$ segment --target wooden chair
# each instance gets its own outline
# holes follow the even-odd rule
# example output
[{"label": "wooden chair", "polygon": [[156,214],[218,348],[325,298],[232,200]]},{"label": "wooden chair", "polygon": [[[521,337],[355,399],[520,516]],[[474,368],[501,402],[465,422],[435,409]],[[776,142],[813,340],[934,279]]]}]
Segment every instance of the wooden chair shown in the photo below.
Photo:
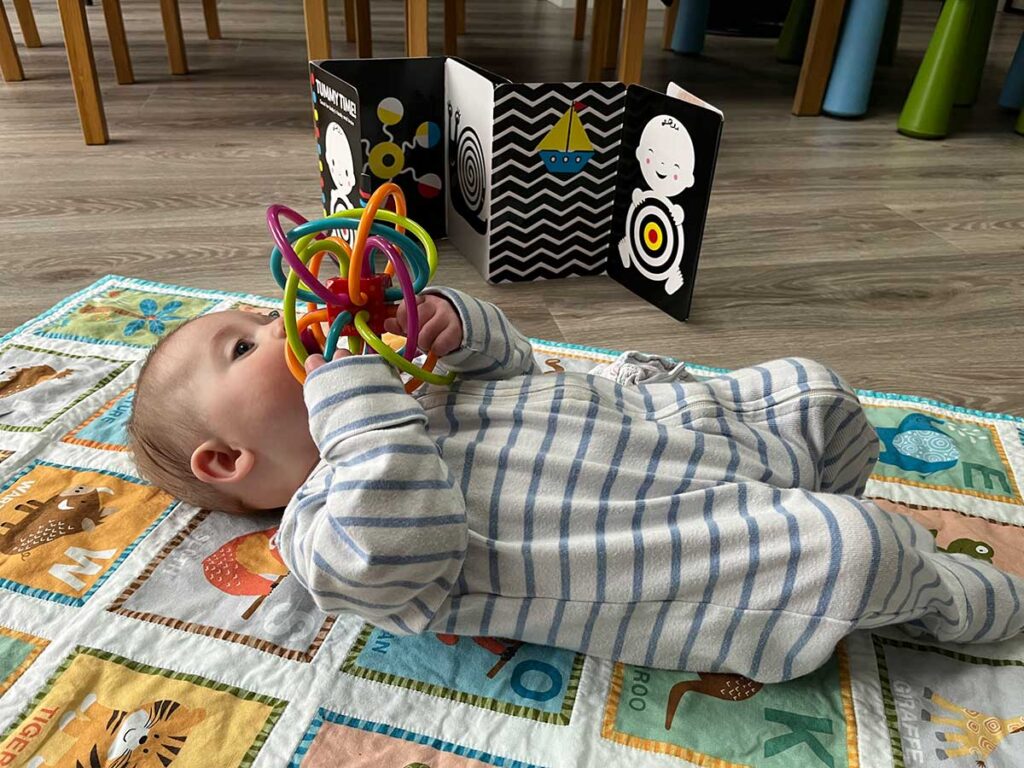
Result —
[{"label": "wooden chair", "polygon": [[[57,0],[73,88],[86,145],[105,144],[110,139],[97,76],[91,38],[85,16],[84,0]],[[118,84],[132,84],[134,79],[123,21],[120,0],[103,0],[104,17],[110,41]],[[178,5],[178,0],[160,0],[162,17],[172,74],[184,74],[188,71]],[[0,0],[0,69],[5,80],[23,80],[24,75],[14,42],[9,22]],[[29,0],[13,0],[26,43],[30,48],[41,45]],[[220,29],[215,0],[202,0],[207,33],[212,40],[220,37]]]},{"label": "wooden chair", "polygon": [[[310,60],[331,59],[331,46],[327,0],[303,0],[307,42],[307,53]],[[358,58],[372,58],[372,37],[370,7],[369,0],[345,0],[346,38],[348,42],[355,42]],[[406,55],[412,57],[428,56],[429,47],[428,0],[405,0],[406,28]],[[465,33],[465,0],[445,0],[444,52],[449,55],[457,55],[457,35]]]}]

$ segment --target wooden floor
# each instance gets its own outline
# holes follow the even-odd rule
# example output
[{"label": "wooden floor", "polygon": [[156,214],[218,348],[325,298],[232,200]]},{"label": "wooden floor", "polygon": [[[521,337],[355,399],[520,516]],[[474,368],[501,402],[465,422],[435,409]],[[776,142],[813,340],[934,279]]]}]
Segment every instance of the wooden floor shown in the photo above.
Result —
[{"label": "wooden floor", "polygon": [[[938,13],[938,2],[907,0],[898,61],[877,76],[869,117],[856,121],[793,117],[788,113],[798,70],[774,61],[773,41],[709,36],[703,58],[680,57],[659,50],[661,12],[650,13],[644,83],[662,89],[670,77],[723,109],[727,117],[690,322],[680,325],[604,278],[489,287],[450,247],[443,247],[439,280],[498,302],[527,334],[576,343],[664,352],[712,365],[735,367],[782,355],[813,356],[834,365],[856,386],[936,397],[972,407],[1024,414],[1024,143],[995,102],[1024,20],[1000,12],[978,105],[957,116],[955,133],[945,142],[919,142],[897,135],[894,124]],[[0,332],[8,330],[107,272],[202,287],[276,294],[265,264],[270,241],[263,220],[266,205],[280,201],[313,215],[319,202],[300,2],[221,0],[220,14],[225,40],[207,41],[198,0],[181,3],[192,75],[169,76],[156,1],[124,3],[128,37],[138,84],[116,86],[99,3],[88,9],[113,142],[88,149],[81,140],[54,2],[35,2],[44,49],[20,49],[28,81],[0,86]],[[522,81],[583,79],[587,49],[571,39],[572,15],[540,0],[470,0],[461,54],[480,65]],[[401,1],[373,2],[376,55],[402,55]],[[344,39],[342,3],[332,2],[335,56],[355,55]],[[432,51],[440,51],[440,2],[432,4]]]}]

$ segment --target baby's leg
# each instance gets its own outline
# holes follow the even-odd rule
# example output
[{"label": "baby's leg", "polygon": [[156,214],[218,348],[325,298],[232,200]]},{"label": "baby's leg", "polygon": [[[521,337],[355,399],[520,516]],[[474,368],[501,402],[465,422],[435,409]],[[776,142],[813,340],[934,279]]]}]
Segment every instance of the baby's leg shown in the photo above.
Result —
[{"label": "baby's leg", "polygon": [[[682,666],[703,671],[734,671],[765,683],[802,676],[826,662],[838,641],[854,630],[912,622],[938,639],[960,643],[994,641],[1017,634],[1024,629],[1024,613],[1019,596],[1024,594],[1024,581],[977,559],[935,551],[934,536],[907,517],[888,514],[874,503],[849,496],[811,492],[803,489],[779,489],[759,483],[734,487],[740,514],[730,513],[726,507],[714,519],[714,584],[702,597],[710,604],[698,610],[702,636],[693,643],[694,651]],[[722,487],[715,492],[726,506],[734,490]]]}]

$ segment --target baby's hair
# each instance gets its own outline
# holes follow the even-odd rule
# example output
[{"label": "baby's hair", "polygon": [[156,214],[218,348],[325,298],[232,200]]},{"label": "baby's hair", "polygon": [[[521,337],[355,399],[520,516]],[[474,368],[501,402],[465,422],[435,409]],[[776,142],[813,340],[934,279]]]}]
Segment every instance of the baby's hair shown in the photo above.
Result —
[{"label": "baby's hair", "polygon": [[141,477],[160,489],[185,502],[199,507],[239,514],[252,511],[240,502],[197,478],[191,470],[191,454],[201,439],[200,421],[195,412],[184,406],[176,394],[189,385],[187,381],[174,380],[171,374],[159,371],[155,363],[167,343],[183,328],[197,318],[191,318],[158,342],[150,352],[143,365],[136,384],[132,410],[127,426],[130,449]]}]

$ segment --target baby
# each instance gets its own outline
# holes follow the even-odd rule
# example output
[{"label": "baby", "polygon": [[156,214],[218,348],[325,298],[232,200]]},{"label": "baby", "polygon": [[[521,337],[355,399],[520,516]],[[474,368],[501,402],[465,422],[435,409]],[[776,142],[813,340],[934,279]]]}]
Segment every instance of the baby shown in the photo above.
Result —
[{"label": "baby", "polygon": [[[398,374],[378,356],[309,357],[305,386],[298,385],[286,367],[282,319],[238,312],[215,313],[190,321],[157,345],[139,377],[130,431],[140,472],[157,485],[193,504],[239,513],[285,507],[276,543],[291,572],[326,612],[350,611],[394,634],[434,632],[522,639],[640,665],[684,670],[738,673],[765,683],[802,676],[826,662],[838,641],[853,630],[908,622],[913,632],[955,642],[994,641],[1024,629],[1023,582],[982,561],[936,551],[934,537],[915,522],[857,498],[878,455],[878,441],[854,393],[832,370],[806,359],[778,360],[699,382],[679,381],[623,386],[601,377],[575,373],[537,375],[530,345],[498,308],[452,289],[430,288],[419,299],[421,347],[433,349],[459,378],[450,387],[425,386],[407,395]],[[387,330],[404,332],[405,306]]]}]

